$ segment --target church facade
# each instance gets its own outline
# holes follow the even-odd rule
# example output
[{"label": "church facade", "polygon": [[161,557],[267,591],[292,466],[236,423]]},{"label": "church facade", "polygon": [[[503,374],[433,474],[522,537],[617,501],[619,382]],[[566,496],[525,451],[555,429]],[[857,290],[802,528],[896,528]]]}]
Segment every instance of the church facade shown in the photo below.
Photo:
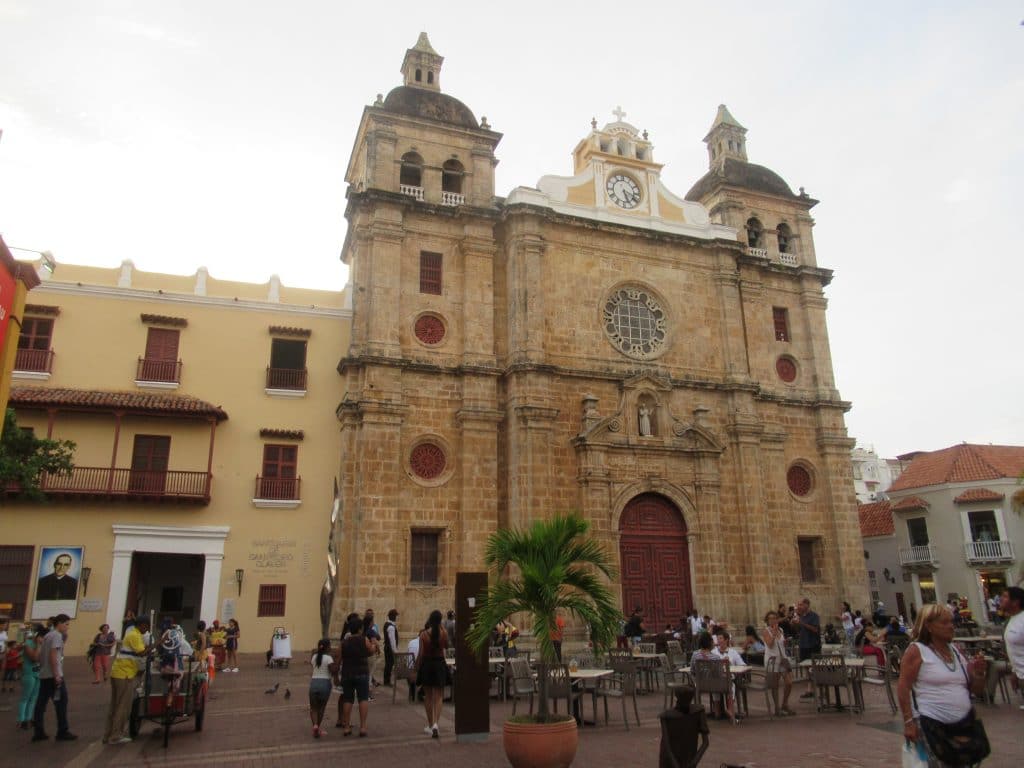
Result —
[{"label": "church facade", "polygon": [[810,209],[818,202],[747,158],[746,131],[722,105],[706,138],[710,171],[682,196],[663,185],[651,140],[617,113],[614,122],[592,128],[575,146],[572,176],[549,176],[497,198],[493,179],[500,134],[439,86],[443,60],[423,34],[402,63],[404,83],[364,110],[347,171],[349,228],[341,257],[351,270],[352,322],[350,347],[338,365],[344,394],[336,413],[341,426],[340,507],[333,540],[339,566],[333,592],[335,623],[350,610],[398,608],[416,626],[431,608],[452,608],[456,571],[481,569],[488,534],[563,511],[579,510],[617,561],[623,610],[642,607],[652,629],[676,622],[692,608],[735,622],[753,620],[778,603],[807,595],[825,612],[842,600],[865,605],[868,590],[843,416],[849,405],[838,396],[830,355],[823,292],[833,274],[816,263]]}]

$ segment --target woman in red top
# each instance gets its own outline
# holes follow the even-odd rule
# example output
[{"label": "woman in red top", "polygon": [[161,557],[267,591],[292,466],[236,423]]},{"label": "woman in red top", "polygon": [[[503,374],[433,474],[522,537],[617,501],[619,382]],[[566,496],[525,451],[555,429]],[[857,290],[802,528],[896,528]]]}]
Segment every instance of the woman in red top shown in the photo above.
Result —
[{"label": "woman in red top", "polygon": [[443,701],[443,693],[447,680],[447,665],[444,653],[449,643],[447,634],[441,625],[443,616],[439,610],[434,610],[430,615],[425,628],[421,633],[419,639],[419,651],[416,661],[417,683],[424,691],[424,702],[428,726],[423,731],[434,738],[439,738],[439,722]]}]

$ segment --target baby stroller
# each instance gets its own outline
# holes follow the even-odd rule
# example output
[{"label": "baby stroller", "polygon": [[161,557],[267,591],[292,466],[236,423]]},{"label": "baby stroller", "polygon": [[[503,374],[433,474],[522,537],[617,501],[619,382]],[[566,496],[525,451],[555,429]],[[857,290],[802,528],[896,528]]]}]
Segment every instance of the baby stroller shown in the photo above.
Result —
[{"label": "baby stroller", "polygon": [[267,653],[267,666],[273,668],[287,668],[292,657],[291,648],[291,639],[285,627],[275,627],[272,637],[270,649]]}]

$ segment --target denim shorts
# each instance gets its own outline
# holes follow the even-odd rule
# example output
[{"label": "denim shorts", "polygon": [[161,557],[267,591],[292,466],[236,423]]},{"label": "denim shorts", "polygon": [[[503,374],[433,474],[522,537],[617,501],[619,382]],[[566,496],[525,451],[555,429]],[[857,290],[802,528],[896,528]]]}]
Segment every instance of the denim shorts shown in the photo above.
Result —
[{"label": "denim shorts", "polygon": [[369,701],[369,675],[361,675],[353,678],[344,678],[342,681],[343,692],[342,697],[344,702],[353,703],[357,698],[359,702]]},{"label": "denim shorts", "polygon": [[309,691],[309,702],[312,707],[321,703],[325,703],[329,700],[331,692],[331,681],[328,679],[317,678],[311,680]]}]

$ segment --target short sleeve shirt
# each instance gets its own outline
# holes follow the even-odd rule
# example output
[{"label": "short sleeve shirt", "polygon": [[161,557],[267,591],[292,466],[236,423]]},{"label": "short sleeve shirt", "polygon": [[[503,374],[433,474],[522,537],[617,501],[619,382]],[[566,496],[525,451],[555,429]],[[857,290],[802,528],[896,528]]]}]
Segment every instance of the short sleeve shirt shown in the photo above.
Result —
[{"label": "short sleeve shirt", "polygon": [[1024,611],[1013,616],[1007,624],[1004,635],[1004,644],[1014,673],[1019,679],[1024,680]]},{"label": "short sleeve shirt", "polygon": [[800,617],[801,625],[799,628],[799,637],[798,644],[801,649],[811,649],[821,646],[820,632],[813,632],[802,624],[807,624],[815,627],[820,630],[820,620],[818,614],[809,610],[806,614]]},{"label": "short sleeve shirt", "polygon": [[[63,677],[62,666],[64,650],[64,640],[62,634],[53,628],[44,638],[41,648],[40,667],[39,675],[40,679],[52,679],[58,676]],[[56,670],[51,665],[51,653],[56,649],[57,663]]]},{"label": "short sleeve shirt", "polygon": [[122,641],[122,648],[112,665],[111,672],[111,677],[115,679],[132,679],[136,676],[138,669],[136,658],[144,653],[146,647],[141,632],[134,625],[129,627]]}]

